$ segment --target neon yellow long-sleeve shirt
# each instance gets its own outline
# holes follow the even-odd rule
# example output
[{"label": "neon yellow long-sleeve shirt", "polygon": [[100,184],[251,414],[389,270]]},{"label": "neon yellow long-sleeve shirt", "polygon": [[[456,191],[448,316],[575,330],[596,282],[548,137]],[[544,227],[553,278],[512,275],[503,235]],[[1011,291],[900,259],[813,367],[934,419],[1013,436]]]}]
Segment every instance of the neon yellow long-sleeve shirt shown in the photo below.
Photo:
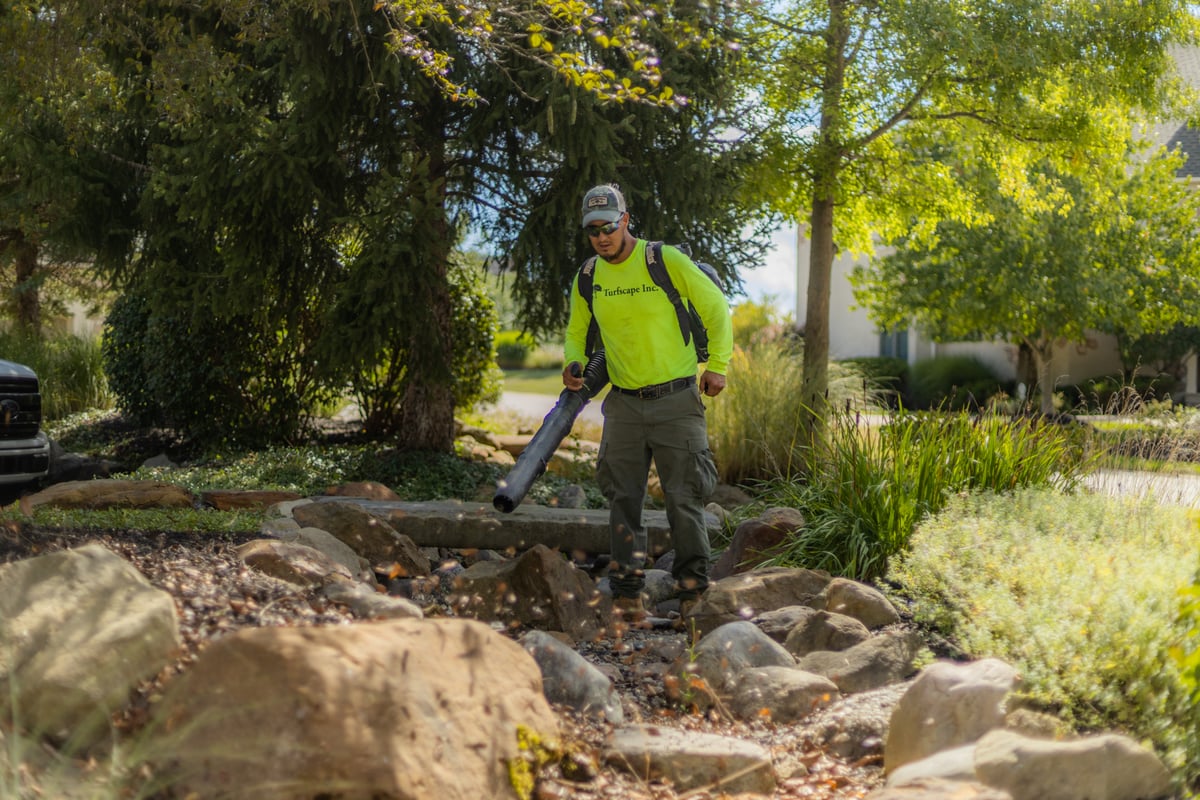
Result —
[{"label": "neon yellow long-sleeve shirt", "polygon": [[[651,385],[697,374],[696,354],[692,343],[685,344],[674,309],[665,292],[652,281],[646,266],[646,241],[638,239],[632,254],[615,265],[597,256],[594,273],[592,313],[579,291],[577,275],[572,287],[564,352],[566,362],[586,363],[585,349],[587,332],[594,312],[604,342],[609,378],[614,385],[629,388]],[[729,307],[722,291],[684,254],[675,247],[663,246],[662,254],[667,271],[682,299],[692,303],[708,331],[710,356],[706,369],[724,375],[732,352],[732,329]]]}]

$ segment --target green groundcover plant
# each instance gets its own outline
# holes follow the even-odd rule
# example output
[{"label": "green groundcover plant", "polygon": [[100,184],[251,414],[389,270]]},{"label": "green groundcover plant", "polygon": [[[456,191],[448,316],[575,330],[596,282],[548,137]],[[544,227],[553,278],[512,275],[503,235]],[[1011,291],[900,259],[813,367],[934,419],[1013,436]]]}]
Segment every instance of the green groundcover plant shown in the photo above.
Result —
[{"label": "green groundcover plant", "polygon": [[1049,710],[1081,730],[1120,730],[1152,744],[1183,786],[1200,778],[1200,710],[1176,655],[1188,629],[1180,613],[1200,555],[1195,512],[1142,500],[1031,489],[1007,495],[985,494],[955,496],[943,511],[920,525],[905,556],[895,560],[888,576],[911,602],[917,621],[937,628],[974,658],[997,657],[1015,666],[1024,680],[1018,694],[1025,704]]}]

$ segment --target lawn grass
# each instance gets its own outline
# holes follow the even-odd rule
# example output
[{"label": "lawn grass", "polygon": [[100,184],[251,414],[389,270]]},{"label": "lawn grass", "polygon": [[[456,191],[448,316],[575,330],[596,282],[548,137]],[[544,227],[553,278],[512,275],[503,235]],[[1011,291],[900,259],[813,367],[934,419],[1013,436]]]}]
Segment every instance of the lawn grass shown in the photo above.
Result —
[{"label": "lawn grass", "polygon": [[502,387],[503,391],[550,395],[555,396],[563,390],[562,373],[561,369],[518,369],[503,371]]}]

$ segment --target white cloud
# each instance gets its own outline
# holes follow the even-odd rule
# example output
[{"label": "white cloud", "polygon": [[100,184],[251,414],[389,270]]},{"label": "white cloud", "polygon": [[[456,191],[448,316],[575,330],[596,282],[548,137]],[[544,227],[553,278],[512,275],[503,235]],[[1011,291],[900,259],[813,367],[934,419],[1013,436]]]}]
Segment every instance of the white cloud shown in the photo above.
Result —
[{"label": "white cloud", "polygon": [[754,269],[744,270],[741,274],[747,298],[756,302],[764,302],[769,299],[781,312],[790,313],[795,317],[797,289],[796,282],[796,225],[790,224],[779,228],[773,235],[771,249],[762,265]]}]

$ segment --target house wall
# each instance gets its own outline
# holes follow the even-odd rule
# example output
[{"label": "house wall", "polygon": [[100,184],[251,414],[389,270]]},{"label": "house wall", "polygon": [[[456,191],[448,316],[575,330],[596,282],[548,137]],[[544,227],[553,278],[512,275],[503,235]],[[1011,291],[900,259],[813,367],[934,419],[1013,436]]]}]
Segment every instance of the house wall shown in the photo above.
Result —
[{"label": "house wall", "polygon": [[[880,355],[880,335],[876,326],[869,318],[866,310],[856,306],[849,276],[855,266],[866,263],[866,256],[854,257],[840,254],[834,262],[830,290],[830,359],[837,360]],[[808,268],[811,249],[811,241],[805,232],[805,226],[798,226],[796,255],[797,283],[795,319],[801,327],[805,324],[807,308],[808,282]]]},{"label": "house wall", "polygon": [[72,334],[78,337],[88,339],[100,336],[103,328],[104,316],[91,316],[89,305],[76,301],[72,301],[67,304],[67,311],[65,315],[52,317],[48,321],[48,326],[58,331]]},{"label": "house wall", "polygon": [[1113,335],[1089,332],[1085,343],[1058,343],[1051,364],[1051,374],[1056,386],[1075,383],[1091,378],[1105,376],[1120,375],[1122,368],[1116,339]]}]

